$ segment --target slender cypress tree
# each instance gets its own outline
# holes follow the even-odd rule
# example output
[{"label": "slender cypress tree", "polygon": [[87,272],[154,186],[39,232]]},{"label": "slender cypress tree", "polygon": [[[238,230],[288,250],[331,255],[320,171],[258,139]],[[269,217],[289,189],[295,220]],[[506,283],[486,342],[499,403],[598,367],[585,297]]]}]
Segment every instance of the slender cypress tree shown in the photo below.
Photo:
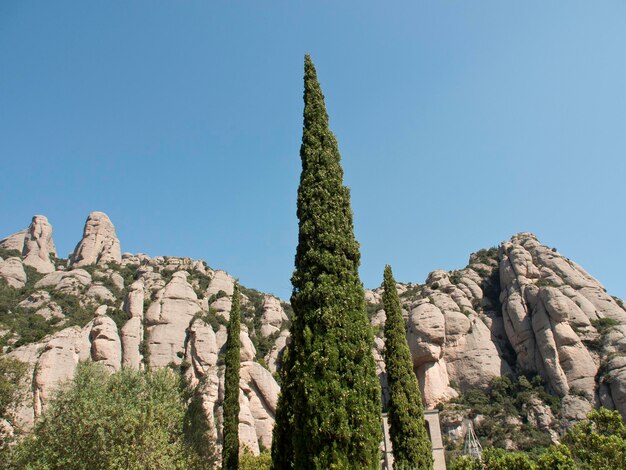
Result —
[{"label": "slender cypress tree", "polygon": [[401,306],[391,268],[387,265],[384,271],[384,286],[383,301],[386,317],[384,329],[385,339],[385,349],[384,353],[389,391],[389,408],[390,434],[393,450],[395,469],[427,470],[433,468],[432,447],[425,426],[424,409],[417,379],[412,367],[411,356],[407,341],[405,324],[402,314]]},{"label": "slender cypress tree", "polygon": [[343,184],[343,172],[336,140],[329,128],[323,95],[318,82],[314,66],[308,54],[305,58],[304,89],[304,123],[301,150],[302,170],[298,195],[299,240],[295,260],[295,271],[292,277],[293,291],[291,299],[294,315],[291,331],[291,342],[283,362],[282,390],[274,436],[273,469],[357,469],[362,470],[378,468],[380,460],[379,444],[381,440],[381,394],[372,353],[373,337],[367,318],[363,290],[358,271],[360,260],[359,245],[354,236],[349,190]]},{"label": "slender cypress tree", "polygon": [[222,461],[222,470],[237,470],[239,466],[239,437],[238,430],[240,409],[239,404],[240,358],[240,310],[239,285],[235,283],[232,299],[232,305],[228,327],[225,357],[225,377],[223,411],[223,438]]}]

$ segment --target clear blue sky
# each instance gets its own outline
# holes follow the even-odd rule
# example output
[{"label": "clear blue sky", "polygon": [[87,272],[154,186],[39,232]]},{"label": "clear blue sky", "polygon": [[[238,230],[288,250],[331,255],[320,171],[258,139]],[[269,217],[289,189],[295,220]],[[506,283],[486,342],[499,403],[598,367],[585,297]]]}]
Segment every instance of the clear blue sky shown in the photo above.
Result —
[{"label": "clear blue sky", "polygon": [[626,209],[626,4],[622,1],[408,1],[404,2],[356,1],[107,2],[6,0],[0,3],[0,155],[1,161],[0,238],[26,226],[34,213],[49,217],[60,254],[67,255],[79,239],[86,216],[95,209],[108,213],[115,225],[124,251],[200,258],[239,277],[243,284],[288,298],[297,236],[295,211],[302,119],[303,55],[309,51],[315,62],[343,159],[346,184],[351,187],[356,233],[362,252],[362,278],[366,287],[379,286],[384,265],[390,262],[399,281],[422,282],[430,270],[463,268],[471,251],[494,245],[520,231],[534,231],[541,241],[581,264],[615,295],[626,298]]}]

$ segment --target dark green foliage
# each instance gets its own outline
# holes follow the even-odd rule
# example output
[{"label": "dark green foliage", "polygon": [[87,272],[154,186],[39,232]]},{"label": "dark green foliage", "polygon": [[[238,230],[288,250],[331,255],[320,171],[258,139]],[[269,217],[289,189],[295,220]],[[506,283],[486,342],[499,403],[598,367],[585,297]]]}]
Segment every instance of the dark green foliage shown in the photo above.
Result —
[{"label": "dark green foliage", "polygon": [[290,321],[293,317],[293,310],[290,303],[284,302],[281,301],[281,305],[286,315]]},{"label": "dark green foliage", "polygon": [[413,300],[421,295],[421,292],[423,288],[423,286],[419,284],[413,284],[415,285],[411,285],[401,294],[400,294],[403,299],[408,300]]},{"label": "dark green foliage", "polygon": [[[486,391],[478,389],[471,389],[466,391],[454,401],[469,410],[469,417],[473,418],[477,415],[483,415],[481,423],[475,427],[476,433],[484,447],[505,447],[507,440],[512,441],[521,450],[537,454],[552,443],[548,432],[542,431],[524,419],[528,408],[533,400],[537,399],[549,406],[554,414],[558,416],[560,408],[560,399],[546,392],[541,376],[535,376],[530,379],[521,375],[514,380],[506,376],[494,378]],[[450,444],[447,451],[450,456],[459,455],[459,449]],[[454,411],[455,405],[445,405]],[[517,420],[521,420],[521,424],[516,424]]]},{"label": "dark green foliage", "polygon": [[[5,421],[14,426],[14,407],[19,403],[25,388],[22,380],[26,374],[27,370],[27,365],[15,359],[4,356],[0,356],[0,419]],[[2,459],[2,452],[5,446],[10,440],[10,436],[5,432],[6,428],[0,425],[0,462]]]},{"label": "dark green foliage", "polygon": [[[185,413],[183,421],[183,433],[186,444],[192,448],[199,457],[199,468],[206,469],[212,468],[217,459],[217,454],[213,439],[212,428],[213,423],[207,421],[203,406],[202,387],[198,386],[194,388],[187,386],[181,382],[181,386],[183,386],[183,396],[188,404]],[[185,361],[182,361],[180,368],[184,374]]]},{"label": "dark green foliage", "polygon": [[115,323],[119,331],[121,331],[121,329],[124,325],[129,319],[129,314],[118,308],[114,307],[108,309],[107,314]]},{"label": "dark green foliage", "polygon": [[565,446],[559,445],[557,446],[552,446],[541,455],[537,461],[537,470],[576,470],[576,466],[573,459],[570,450]]},{"label": "dark green foliage", "polygon": [[605,363],[608,355],[604,353],[605,346],[606,348],[607,337],[610,331],[616,326],[620,324],[617,320],[605,317],[606,318],[599,318],[591,321],[592,326],[597,330],[599,336],[591,339],[583,339],[583,342],[587,348],[602,355]]},{"label": "dark green foliage", "polygon": [[201,447],[212,448],[208,435],[185,435],[184,430],[187,416],[186,405],[189,396],[179,376],[166,368],[155,372],[139,372],[127,368],[110,375],[101,365],[81,364],[73,381],[63,386],[49,404],[47,410],[37,423],[32,435],[13,448],[5,467],[11,469],[31,468],[36,469],[195,469],[212,468],[211,452],[206,450],[200,455],[196,450]]},{"label": "dark green foliage", "polygon": [[0,256],[2,259],[6,259],[12,257],[20,257],[21,259],[22,253],[18,250],[11,250],[4,248],[0,248]]},{"label": "dark green foliage", "polygon": [[133,283],[136,278],[136,273],[140,265],[130,263],[123,266],[115,263],[110,263],[109,267],[120,274],[124,280],[124,285],[126,289]]},{"label": "dark green foliage", "polygon": [[620,324],[616,319],[606,318],[599,318],[591,321],[591,323],[597,331],[601,334],[605,334],[611,329],[616,326]]},{"label": "dark green foliage", "polygon": [[235,283],[232,299],[232,305],[228,330],[225,358],[225,376],[223,412],[223,435],[222,468],[226,470],[237,470],[239,466],[239,436],[238,432],[239,400],[240,356],[240,310],[239,285]]},{"label": "dark green foliage", "polygon": [[499,448],[486,448],[482,458],[482,463],[468,457],[463,457],[453,460],[449,466],[450,470],[604,470],[626,469],[626,429],[619,412],[600,408],[589,413],[588,419],[576,424],[568,430],[562,441],[562,445],[553,445],[539,453],[510,452]]},{"label": "dark green foliage", "polygon": [[203,297],[203,296],[206,291],[211,280],[211,277],[201,273],[195,270],[189,270],[189,275],[186,281],[193,286],[194,291],[199,298]]},{"label": "dark green foliage", "polygon": [[499,250],[497,246],[495,246],[488,249],[481,249],[475,253],[471,254],[471,264],[478,263],[488,265],[492,264],[494,262],[498,262],[499,258],[498,254]]},{"label": "dark green foliage", "polygon": [[535,284],[538,287],[558,287],[558,286],[555,282],[551,280],[546,278],[543,278],[538,280]]},{"label": "dark green foliage", "polygon": [[204,314],[197,314],[197,317],[201,319],[206,323],[210,325],[214,331],[219,330],[220,326],[228,326],[228,320],[222,316],[217,314],[215,309],[209,306],[209,312]]},{"label": "dark green foliage", "polygon": [[358,268],[360,261],[359,245],[354,236],[349,191],[343,184],[343,173],[336,139],[330,130],[323,97],[312,61],[308,55],[305,59],[304,122],[301,150],[302,170],[298,192],[297,213],[299,221],[299,238],[292,281],[293,289],[291,304],[294,311],[289,350],[283,357],[282,390],[278,408],[272,453],[274,469],[309,469],[350,468],[365,470],[379,467],[381,394],[371,349],[373,338],[367,319],[363,288],[359,278]]},{"label": "dark green foliage", "polygon": [[483,462],[485,470],[536,470],[536,466],[526,453],[505,451],[504,449],[496,448],[488,448],[483,454]]},{"label": "dark green foliage", "polygon": [[378,303],[374,304],[370,303],[366,303],[366,307],[368,318],[370,321],[374,315],[381,309],[383,308],[383,307],[382,303]]},{"label": "dark green foliage", "polygon": [[383,300],[386,317],[384,332],[385,336],[385,349],[384,353],[389,389],[389,408],[390,436],[393,448],[394,464],[395,468],[418,469],[429,469],[433,467],[432,448],[426,429],[424,414],[424,409],[417,379],[412,367],[412,360],[406,337],[406,330],[399,298],[390,266],[386,266],[384,273],[384,284]]},{"label": "dark green foliage", "polygon": [[[258,358],[264,358],[273,346],[281,331],[277,331],[265,337],[259,334],[255,334],[253,343],[256,350],[256,354]],[[255,332],[261,330],[259,329],[255,329]]]},{"label": "dark green foliage", "polygon": [[[83,326],[92,318],[95,307],[83,307],[76,296],[54,290],[50,291],[51,299],[60,306],[67,320],[63,325],[59,325],[59,320],[54,318],[47,320],[36,314],[34,310],[18,306],[19,302],[35,292],[35,284],[44,276],[29,266],[24,266],[27,277],[26,285],[19,289],[9,287],[4,280],[0,278],[0,324],[6,327],[20,338],[11,346],[16,347],[38,341],[45,336],[66,327],[74,325]],[[0,342],[0,347],[4,346],[11,335],[6,335]]]},{"label": "dark green foliage", "polygon": [[591,411],[587,420],[578,423],[569,430],[563,440],[563,444],[569,448],[579,468],[587,470],[608,470],[626,468],[626,428],[618,411],[610,411],[603,408]]}]

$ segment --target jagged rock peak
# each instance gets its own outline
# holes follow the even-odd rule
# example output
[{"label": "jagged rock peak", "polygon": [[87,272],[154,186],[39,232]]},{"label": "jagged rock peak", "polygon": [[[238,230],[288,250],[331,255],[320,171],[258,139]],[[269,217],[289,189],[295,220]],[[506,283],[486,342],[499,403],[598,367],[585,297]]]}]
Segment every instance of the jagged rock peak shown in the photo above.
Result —
[{"label": "jagged rock peak", "polygon": [[102,212],[91,212],[86,221],[83,236],[70,257],[70,262],[72,266],[83,266],[95,264],[105,264],[109,262],[121,263],[121,252],[119,239],[117,237],[114,226],[108,216]]},{"label": "jagged rock peak", "polygon": [[50,259],[50,255],[56,257],[56,249],[52,237],[52,227],[45,216],[41,215],[34,215],[24,239],[22,253],[24,257],[24,264],[31,266],[41,273],[49,273],[54,271],[55,267]]},{"label": "jagged rock peak", "polygon": [[13,251],[18,251],[22,253],[24,245],[24,240],[28,232],[28,229],[24,229],[1,240],[0,241],[0,248]]},{"label": "jagged rock peak", "polygon": [[23,263],[34,268],[38,271],[45,274],[52,272],[56,269],[50,259],[50,255],[56,258],[56,249],[52,237],[52,227],[45,216],[41,215],[34,215],[28,228],[20,231],[0,241],[0,247],[7,250],[18,251],[24,258]]}]

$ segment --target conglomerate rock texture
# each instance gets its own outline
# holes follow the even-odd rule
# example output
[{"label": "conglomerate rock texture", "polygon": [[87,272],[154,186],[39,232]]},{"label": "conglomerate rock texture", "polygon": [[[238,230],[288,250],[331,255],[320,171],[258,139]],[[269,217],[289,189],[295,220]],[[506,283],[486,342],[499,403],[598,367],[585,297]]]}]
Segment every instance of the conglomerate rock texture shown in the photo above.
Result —
[{"label": "conglomerate rock texture", "polygon": [[[224,271],[210,269],[203,260],[122,253],[113,225],[106,214],[95,212],[88,217],[83,236],[70,260],[57,259],[50,225],[45,217],[36,215],[28,229],[0,241],[0,288],[14,291],[16,299],[7,311],[0,311],[0,345],[3,353],[28,363],[27,395],[17,411],[21,427],[28,429],[44,411],[55,390],[72,377],[80,361],[97,361],[113,372],[123,367],[142,369],[170,367],[180,371],[199,394],[205,415],[219,444],[221,436],[224,344],[235,278]],[[531,233],[521,233],[495,247],[473,253],[466,268],[450,272],[433,270],[423,284],[398,284],[413,362],[427,409],[452,401],[473,390],[488,390],[493,380],[503,376],[540,375],[548,392],[561,399],[559,416],[536,397],[529,402],[524,420],[558,438],[557,422],[570,423],[583,418],[591,408],[601,405],[618,410],[626,418],[626,312],[621,301],[608,295],[602,285],[574,262],[541,243]],[[241,295],[242,311],[240,405],[240,441],[254,453],[270,446],[279,387],[276,378],[289,337],[289,305],[274,296],[243,288]],[[385,320],[380,288],[365,292],[372,327],[379,331],[372,348],[385,402],[387,394],[382,327]],[[19,327],[12,319],[17,315],[39,318],[40,334]],[[459,427],[443,426],[453,438]]]}]

